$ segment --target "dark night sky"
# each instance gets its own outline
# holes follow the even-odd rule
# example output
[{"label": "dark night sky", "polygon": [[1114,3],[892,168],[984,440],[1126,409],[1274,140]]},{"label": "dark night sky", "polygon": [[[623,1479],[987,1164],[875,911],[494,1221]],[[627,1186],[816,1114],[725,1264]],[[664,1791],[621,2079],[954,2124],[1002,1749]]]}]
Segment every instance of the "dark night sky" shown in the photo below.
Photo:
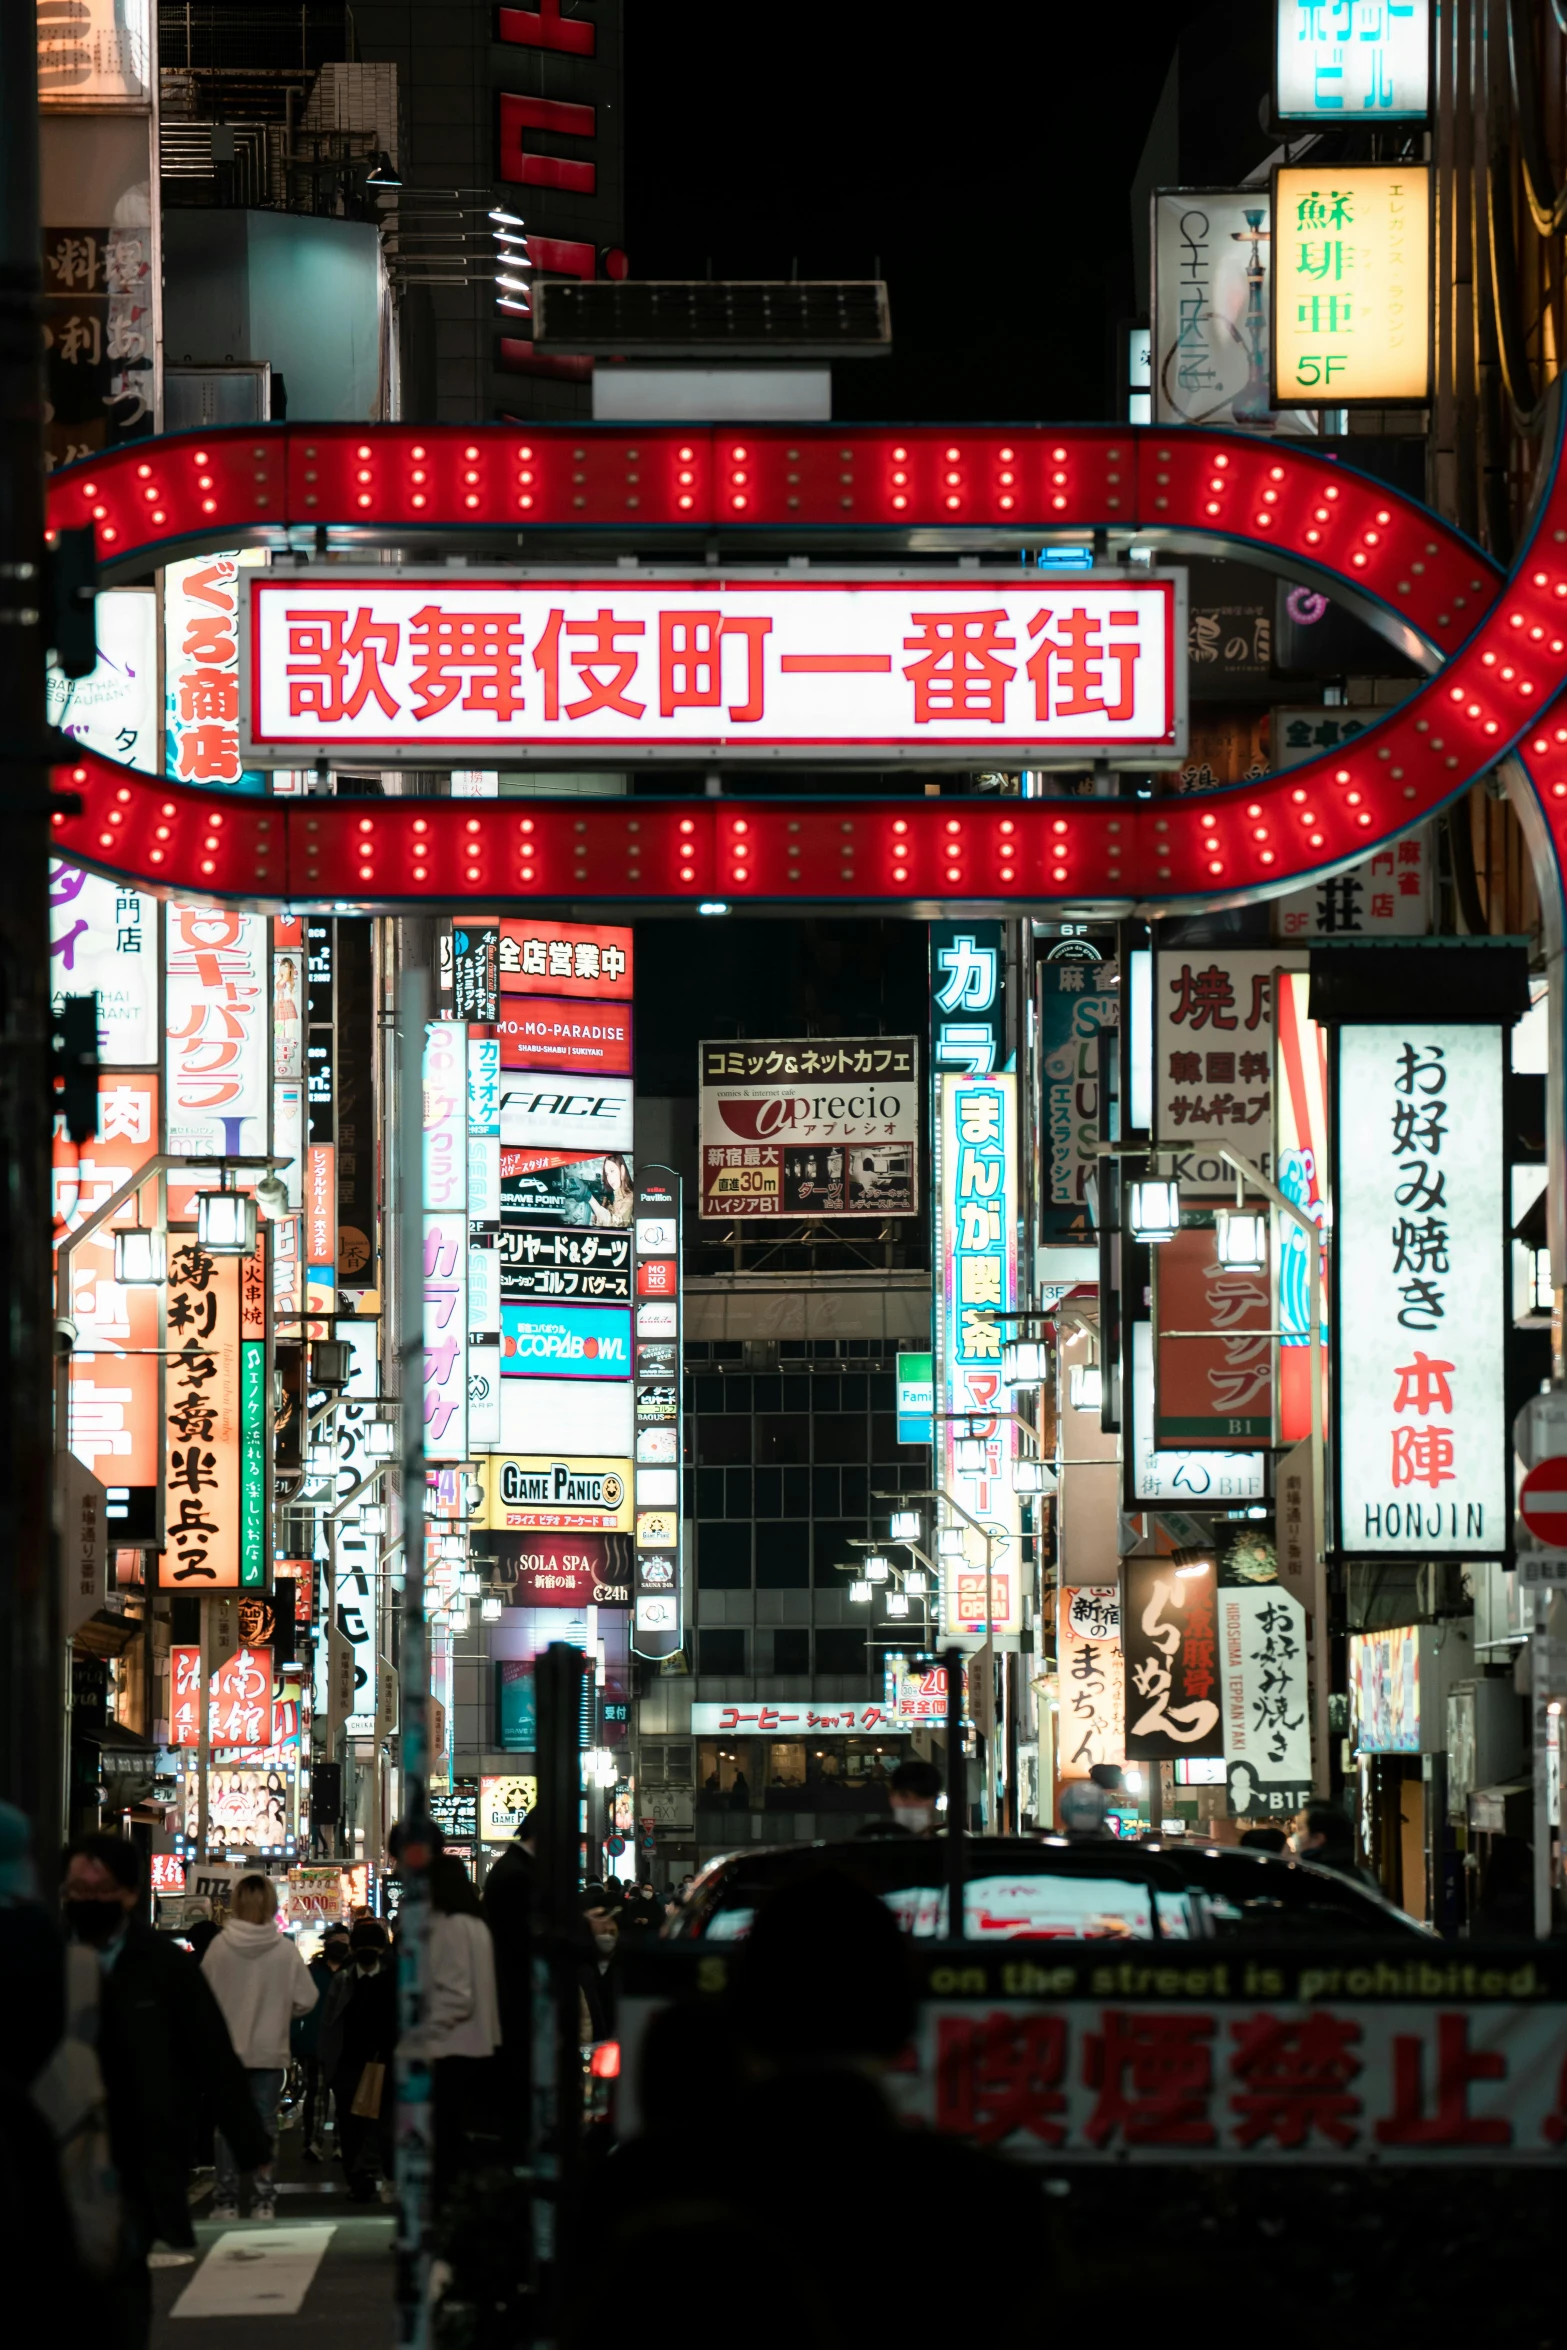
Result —
[{"label": "dark night sky", "polygon": [[868,418],[1062,420],[1106,415],[1111,329],[1133,309],[1127,190],[1179,30],[1202,11],[1204,0],[1126,0],[1084,8],[1062,0],[976,0],[969,6],[842,0],[835,5],[672,11],[632,0],[626,9],[627,244],[636,277],[719,276],[871,276],[878,262],[889,283],[895,348],[890,361],[843,364],[836,370],[835,413]]}]

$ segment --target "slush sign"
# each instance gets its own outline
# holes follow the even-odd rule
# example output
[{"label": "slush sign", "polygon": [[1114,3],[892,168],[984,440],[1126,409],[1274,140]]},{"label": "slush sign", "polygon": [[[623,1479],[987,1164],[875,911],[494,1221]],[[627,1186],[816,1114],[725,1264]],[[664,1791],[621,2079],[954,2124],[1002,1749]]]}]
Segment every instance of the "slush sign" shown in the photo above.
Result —
[{"label": "slush sign", "polygon": [[631,1375],[631,1314],[629,1308],[574,1304],[560,1308],[532,1298],[502,1304],[502,1374],[522,1377],[531,1373],[558,1377],[625,1378]]}]

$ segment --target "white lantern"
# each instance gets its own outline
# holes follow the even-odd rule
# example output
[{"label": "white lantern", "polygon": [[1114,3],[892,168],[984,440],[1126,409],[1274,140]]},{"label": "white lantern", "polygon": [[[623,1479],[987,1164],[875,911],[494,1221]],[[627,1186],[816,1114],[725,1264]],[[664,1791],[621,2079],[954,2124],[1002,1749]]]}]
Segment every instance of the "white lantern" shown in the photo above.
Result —
[{"label": "white lantern", "polygon": [[247,1257],[253,1254],[256,1246],[256,1210],[254,1197],[227,1189],[196,1194],[198,1234],[199,1243],[209,1254]]},{"label": "white lantern", "polygon": [[922,1520],[919,1511],[904,1510],[892,1513],[890,1532],[893,1540],[916,1541],[920,1539]]},{"label": "white lantern", "polygon": [[1180,1216],[1179,1187],[1177,1181],[1161,1178],[1147,1178],[1130,1183],[1129,1190],[1130,1221],[1134,1239],[1145,1244],[1158,1245],[1172,1239],[1179,1228]]},{"label": "white lantern", "polygon": [[114,1279],[121,1286],[157,1286],[165,1283],[167,1263],[166,1240],[163,1231],[138,1226],[114,1233]]},{"label": "white lantern", "polygon": [[1096,1364],[1072,1364],[1069,1373],[1069,1397],[1072,1408],[1082,1411],[1098,1411],[1102,1408],[1103,1388],[1101,1368]]},{"label": "white lantern", "polygon": [[1266,1221],[1261,1211],[1241,1210],[1220,1210],[1217,1215],[1217,1252],[1221,1263],[1229,1269],[1261,1271],[1266,1267]]}]

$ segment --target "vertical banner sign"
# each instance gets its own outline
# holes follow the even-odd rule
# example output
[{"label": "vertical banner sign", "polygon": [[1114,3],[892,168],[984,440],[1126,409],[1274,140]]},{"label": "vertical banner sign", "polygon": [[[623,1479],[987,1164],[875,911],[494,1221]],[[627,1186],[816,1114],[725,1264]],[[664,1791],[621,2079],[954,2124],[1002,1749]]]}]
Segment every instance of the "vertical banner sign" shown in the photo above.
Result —
[{"label": "vertical banner sign", "polygon": [[681,1518],[682,1513],[681,1197],[680,1177],[668,1168],[652,1166],[638,1172],[633,1230],[635,1306],[633,1353],[635,1413],[633,1621],[629,1638],[633,1652],[647,1658],[674,1657],[682,1647]]},{"label": "vertical banner sign", "polygon": [[335,1167],[337,1072],[335,1016],[337,923],[332,919],[318,918],[305,921],[306,1018],[304,1044],[306,1127],[304,1250],[308,1335],[330,1337],[334,1326],[328,1318],[336,1309],[337,1204]]},{"label": "vertical banner sign", "polygon": [[1265,433],[1311,435],[1319,429],[1314,412],[1298,409],[1274,412],[1270,382],[1271,280],[1273,259],[1272,206],[1267,189],[1160,189],[1152,198],[1153,320],[1150,351],[1154,423],[1236,427]]},{"label": "vertical banner sign", "polygon": [[1093,1237],[1087,1204],[1087,1183],[1098,1167],[1099,1119],[1099,1034],[1120,1025],[1121,991],[1106,984],[1116,968],[1097,960],[1043,960],[1037,968],[1037,1061],[1040,1092],[1036,1128],[1041,1138],[1042,1176],[1038,1213],[1038,1238],[1045,1243],[1085,1242]]},{"label": "vertical banner sign", "polygon": [[475,1451],[501,1444],[501,1258],[496,1245],[501,1218],[500,1151],[500,1042],[497,1035],[470,1024],[467,1031],[467,1056],[469,1355],[468,1365],[469,1445]]},{"label": "vertical banner sign", "polygon": [[269,1281],[265,1227],[259,1230],[254,1254],[240,1262],[240,1435],[241,1451],[240,1586],[244,1589],[266,1589],[270,1580],[268,1569],[270,1510],[268,1506],[269,1424],[268,1334],[267,1315]]},{"label": "vertical banner sign", "polygon": [[164,1473],[167,1534],[158,1572],[159,1587],[194,1592],[241,1589],[243,1582],[243,1425],[241,1261],[233,1256],[213,1256],[186,1234],[171,1248],[168,1271]]},{"label": "vertical banner sign", "polygon": [[468,1218],[467,1211],[468,1113],[467,1031],[461,1022],[427,1023],[424,1062],[424,1456],[431,1461],[461,1461],[467,1457]]},{"label": "vertical banner sign", "polygon": [[1122,1561],[1122,1637],[1126,1676],[1126,1758],[1142,1762],[1221,1757],[1224,1751],[1217,1649],[1216,1568],[1211,1561],[1182,1568],[1167,1558],[1128,1558]]},{"label": "vertical banner sign", "polygon": [[1063,1588],[1057,1594],[1058,1726],[1056,1742],[1059,1779],[1085,1778],[1096,1764],[1119,1764],[1124,1760],[1125,1702],[1123,1653],[1120,1632],[1120,1594],[1116,1585]]},{"label": "vertical banner sign", "polygon": [[1004,928],[1000,922],[982,923],[933,923],[930,927],[932,991],[932,1071],[938,1075],[947,1069],[982,1075],[1002,1067],[1006,1059],[1003,984],[1005,968]]},{"label": "vertical banner sign", "polygon": [[267,560],[260,549],[210,554],[166,566],[164,578],[166,744],[165,771],[173,780],[194,784],[217,784],[259,792],[266,787],[262,773],[244,768],[240,745],[240,694],[238,617],[240,570]]},{"label": "vertical banner sign", "polygon": [[1275,109],[1279,123],[1310,122],[1329,129],[1424,119],[1429,107],[1431,32],[1430,0],[1376,0],[1376,4],[1354,6],[1347,0],[1325,7],[1322,0],[1276,0]]},{"label": "vertical banner sign", "polygon": [[1329,168],[1281,167],[1275,174],[1275,209],[1280,232],[1274,283],[1274,364],[1276,396],[1284,400],[1308,399],[1335,405],[1424,403],[1429,391],[1431,342],[1430,233],[1430,170],[1425,164],[1333,164]]},{"label": "vertical banner sign", "polygon": [[337,1287],[379,1287],[374,1251],[376,1224],[376,1121],[374,1064],[376,1027],[370,922],[340,918],[336,926],[334,990],[335,1268]]},{"label": "vertical banner sign", "polygon": [[1253,1443],[1270,1444],[1273,1432],[1273,1383],[1272,1288],[1268,1271],[1228,1267],[1219,1259],[1214,1225],[1184,1222],[1169,1241],[1152,1250],[1156,1367],[1154,1442],[1159,1449],[1211,1446],[1228,1451]]},{"label": "vertical banner sign", "polygon": [[451,956],[454,1016],[459,1020],[482,1025],[492,1024],[499,1018],[499,930],[494,924],[482,925],[454,923],[451,935]]},{"label": "vertical banner sign", "polygon": [[[942,1272],[938,1293],[937,1349],[941,1421],[942,1488],[991,1534],[989,1545],[974,1528],[964,1527],[965,1550],[944,1559],[944,1622],[948,1635],[985,1638],[988,1617],[997,1632],[1012,1633],[1021,1627],[1020,1514],[1009,1471],[1016,1440],[1011,1420],[995,1416],[1009,1407],[1001,1379],[1001,1347],[1012,1326],[1001,1319],[1017,1306],[1017,1183],[1016,1078],[998,1073],[938,1077],[938,1190]],[[976,1463],[970,1448],[977,1442],[983,1451]]]},{"label": "vertical banner sign", "polygon": [[92,876],[77,866],[51,859],[49,891],[51,914],[51,995],[56,1012],[65,995],[98,995],[99,1057],[107,1066],[157,1066],[157,956],[158,930],[156,901],[123,883]]},{"label": "vertical banner sign", "polygon": [[[1495,1556],[1508,1547],[1510,1502],[1504,1364],[1507,1303],[1503,1088],[1505,1033],[1499,1025],[1411,1024],[1341,1027],[1337,1041],[1336,1101],[1353,1109],[1336,1117],[1335,1250],[1337,1541],[1350,1554]],[[1354,1343],[1342,1340],[1345,1298],[1355,1301]]]},{"label": "vertical banner sign", "polygon": [[1231,1817],[1255,1819],[1293,1815],[1311,1800],[1313,1790],[1305,1612],[1296,1598],[1277,1585],[1219,1590],[1220,1659],[1227,1808]]},{"label": "vertical banner sign", "polygon": [[[156,1538],[163,1455],[160,1404],[161,1291],[145,1286],[122,1286],[114,1280],[114,1229],[136,1222],[134,1202],[71,1253],[68,1310],[79,1334],[69,1369],[70,1449],[110,1489],[105,1516],[111,1540],[148,1542]],[[98,1136],[94,1141],[74,1146],[57,1119],[53,1142],[53,1227],[57,1244],[153,1156],[159,1140],[159,1078],[155,1072],[102,1072],[99,1078]]]},{"label": "vertical banner sign", "polygon": [[[1305,973],[1279,972],[1276,983],[1274,1122],[1274,1179],[1279,1189],[1325,1232],[1327,1219],[1327,1031],[1308,1018],[1309,978]],[[1279,1442],[1298,1443],[1310,1438],[1310,1341],[1312,1311],[1321,1311],[1321,1287],[1311,1241],[1295,1219],[1274,1211],[1272,1221],[1277,1282],[1276,1301],[1279,1356],[1277,1400]]]},{"label": "vertical banner sign", "polygon": [[[268,1014],[271,994],[266,921],[263,917],[175,903],[168,908],[166,942],[166,1061],[168,1150],[182,1156],[262,1155],[267,1150],[269,1081]],[[171,1177],[170,1220],[195,1220],[184,1201],[196,1190],[212,1187],[210,1176]]]}]

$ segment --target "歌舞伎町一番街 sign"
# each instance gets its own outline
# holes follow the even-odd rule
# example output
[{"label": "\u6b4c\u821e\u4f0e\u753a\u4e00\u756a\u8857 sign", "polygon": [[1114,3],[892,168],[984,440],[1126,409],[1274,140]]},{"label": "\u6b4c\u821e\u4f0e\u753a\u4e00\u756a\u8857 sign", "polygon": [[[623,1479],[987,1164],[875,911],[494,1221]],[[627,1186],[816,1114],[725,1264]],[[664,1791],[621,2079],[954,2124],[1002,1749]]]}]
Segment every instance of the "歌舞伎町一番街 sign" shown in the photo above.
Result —
[{"label": "\u6b4c\u821e\u4f0e\u753a\u4e00\u756a\u8857 sign", "polygon": [[1014,744],[1040,757],[1124,750],[1157,760],[1182,754],[1185,732],[1183,576],[1086,575],[1034,584],[1014,573],[941,579],[724,576],[684,580],[618,573],[594,580],[505,575],[454,582],[450,572],[300,581],[269,573],[246,583],[245,756],[286,767],[335,748],[417,762],[440,748],[533,747],[570,759],[618,751],[681,756],[706,746],[810,757],[825,747],[887,759]]}]

